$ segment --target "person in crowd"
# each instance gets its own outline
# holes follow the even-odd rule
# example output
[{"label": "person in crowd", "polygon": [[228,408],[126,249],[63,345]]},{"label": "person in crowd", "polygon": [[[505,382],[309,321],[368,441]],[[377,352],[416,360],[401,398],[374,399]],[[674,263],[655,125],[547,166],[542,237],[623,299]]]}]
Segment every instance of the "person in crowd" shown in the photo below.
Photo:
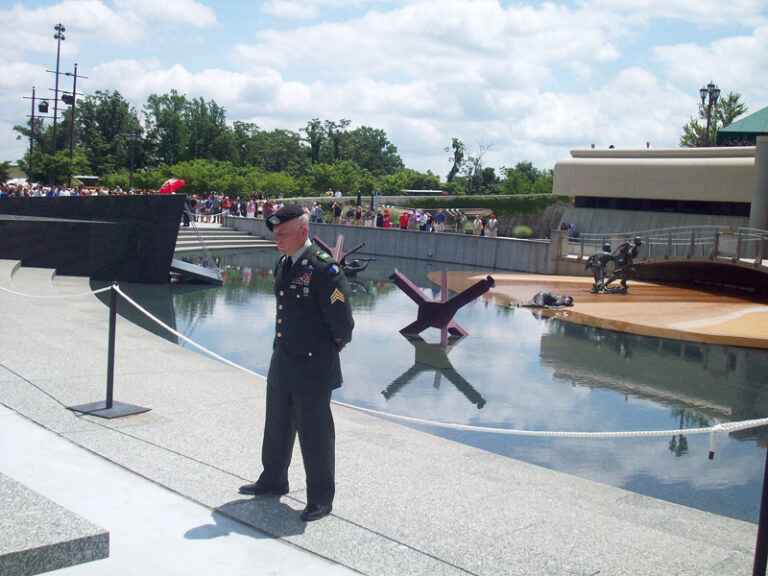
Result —
[{"label": "person in crowd", "polygon": [[272,214],[275,210],[274,204],[268,199],[265,200],[262,206],[262,213],[264,219],[268,219]]},{"label": "person in crowd", "polygon": [[297,433],[299,438],[306,479],[307,504],[300,517],[303,522],[319,520],[331,513],[335,492],[335,432],[330,403],[332,390],[342,386],[342,375],[339,353],[351,339],[354,326],[348,285],[340,265],[308,238],[308,217],[301,207],[291,204],[279,209],[267,219],[267,226],[273,233],[280,256],[274,269],[274,290],[277,304],[276,333],[267,377],[266,410],[262,448],[262,471],[257,481],[240,487],[240,494],[259,496],[282,495],[289,492],[288,472]]},{"label": "person in crowd", "polygon": [[483,222],[482,218],[480,214],[478,214],[473,222],[473,235],[478,236],[482,235],[483,229]]},{"label": "person in crowd", "polygon": [[215,193],[210,194],[212,199],[211,212],[211,218],[214,223],[221,223],[221,217],[222,207],[221,196]]},{"label": "person in crowd", "polygon": [[341,224],[342,208],[338,202],[334,202],[331,207],[332,217],[332,224]]},{"label": "person in crowd", "polygon": [[253,199],[249,199],[247,203],[246,210],[246,217],[249,218],[255,218],[256,209],[256,205]]},{"label": "person in crowd", "polygon": [[437,232],[444,232],[445,228],[446,215],[442,208],[438,208],[437,212],[434,218]]},{"label": "person in crowd", "polygon": [[198,221],[198,196],[194,193],[189,200],[189,204],[190,214],[193,221]]},{"label": "person in crowd", "polygon": [[203,221],[207,223],[211,222],[213,211],[213,194],[208,194],[205,199],[204,204],[204,219]]},{"label": "person in crowd", "polygon": [[189,205],[190,199],[189,195],[186,195],[185,204],[182,213],[182,227],[190,227],[190,214],[189,216],[190,209]]},{"label": "person in crowd", "polygon": [[497,235],[498,227],[499,223],[494,214],[492,213],[489,218],[487,222],[486,229],[486,235],[490,237],[496,237]]},{"label": "person in crowd", "polygon": [[460,234],[464,234],[466,229],[467,217],[463,212],[459,211],[456,216],[456,232]]},{"label": "person in crowd", "polygon": [[400,229],[407,229],[408,227],[409,216],[407,211],[402,211],[398,219],[398,225]]}]

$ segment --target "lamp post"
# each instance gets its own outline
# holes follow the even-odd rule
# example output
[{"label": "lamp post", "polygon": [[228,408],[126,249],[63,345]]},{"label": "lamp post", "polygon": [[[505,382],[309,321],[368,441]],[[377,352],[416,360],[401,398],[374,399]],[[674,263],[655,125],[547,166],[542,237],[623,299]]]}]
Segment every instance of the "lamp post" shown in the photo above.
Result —
[{"label": "lamp post", "polygon": [[711,82],[707,86],[700,89],[700,94],[702,106],[706,107],[707,113],[707,120],[705,138],[705,143],[707,146],[711,145],[709,134],[710,130],[710,124],[712,108],[716,106],[718,100],[721,92],[719,88]]},{"label": "lamp post", "polygon": [[30,147],[29,154],[28,177],[28,183],[30,186],[32,182],[33,164],[33,149],[34,139],[35,117],[35,87],[33,86],[31,99],[32,99],[31,113],[30,128]]},{"label": "lamp post", "polygon": [[[57,121],[58,99],[60,53],[61,40],[65,40],[64,31],[65,33],[65,27],[60,23],[53,28],[57,31],[54,37],[57,41],[57,58],[55,75],[54,104],[53,129],[52,134],[51,157],[55,156],[56,152],[56,129]],[[49,173],[49,183],[52,188],[54,184],[54,175],[52,167]]]},{"label": "lamp post", "polygon": [[76,98],[77,94],[76,90],[78,77],[87,79],[87,77],[79,76],[77,72],[78,66],[76,62],[74,65],[74,73],[65,73],[66,76],[73,76],[73,88],[71,94],[64,93],[62,96],[62,102],[71,106],[69,158],[70,163],[69,172],[68,187],[71,188],[72,184],[72,165],[74,141],[75,120],[76,106]]}]

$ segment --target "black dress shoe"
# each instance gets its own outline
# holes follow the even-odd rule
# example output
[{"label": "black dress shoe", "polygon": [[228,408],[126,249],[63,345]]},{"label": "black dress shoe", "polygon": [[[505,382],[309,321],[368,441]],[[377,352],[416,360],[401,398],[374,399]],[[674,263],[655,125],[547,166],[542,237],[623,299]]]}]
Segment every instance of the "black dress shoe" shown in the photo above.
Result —
[{"label": "black dress shoe", "polygon": [[332,504],[308,504],[305,508],[301,515],[301,521],[308,522],[318,520],[328,515],[332,510]]},{"label": "black dress shoe", "polygon": [[261,485],[257,483],[242,485],[239,489],[240,494],[257,496],[272,495],[278,495],[276,496],[287,494],[289,491],[287,487],[283,488],[274,488]]}]

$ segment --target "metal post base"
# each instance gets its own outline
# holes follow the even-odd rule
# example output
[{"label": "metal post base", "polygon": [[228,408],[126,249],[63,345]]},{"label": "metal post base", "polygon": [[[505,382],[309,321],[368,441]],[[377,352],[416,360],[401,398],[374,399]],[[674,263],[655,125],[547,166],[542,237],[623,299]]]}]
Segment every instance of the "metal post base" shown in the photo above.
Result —
[{"label": "metal post base", "polygon": [[70,410],[94,416],[110,419],[147,412],[152,409],[120,402],[113,402],[110,409],[105,401],[95,402],[76,406],[66,407]]}]

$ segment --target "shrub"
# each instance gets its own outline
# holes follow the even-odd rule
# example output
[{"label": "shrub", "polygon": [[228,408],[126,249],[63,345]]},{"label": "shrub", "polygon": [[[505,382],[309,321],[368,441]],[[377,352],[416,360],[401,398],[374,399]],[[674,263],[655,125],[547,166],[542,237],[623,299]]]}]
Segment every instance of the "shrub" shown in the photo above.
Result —
[{"label": "shrub", "polygon": [[532,234],[532,229],[528,226],[523,225],[519,225],[514,227],[512,233],[512,237],[516,238],[525,239],[531,238]]}]

